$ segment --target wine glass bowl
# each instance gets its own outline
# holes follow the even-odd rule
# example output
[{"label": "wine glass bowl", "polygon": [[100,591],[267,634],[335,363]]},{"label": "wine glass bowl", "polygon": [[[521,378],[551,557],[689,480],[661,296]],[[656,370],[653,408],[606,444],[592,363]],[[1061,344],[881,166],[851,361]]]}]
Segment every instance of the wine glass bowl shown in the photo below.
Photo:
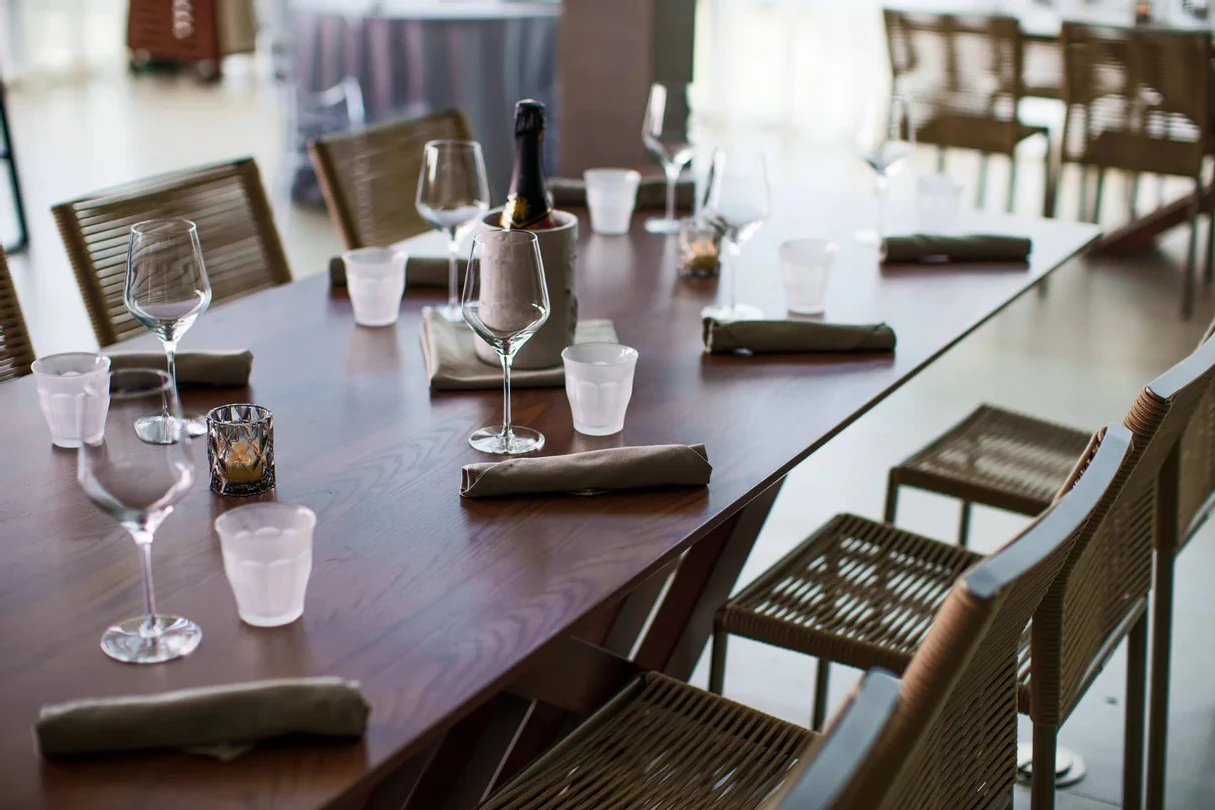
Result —
[{"label": "wine glass bowl", "polygon": [[475,334],[493,348],[498,355],[503,369],[504,381],[503,424],[478,429],[469,437],[470,444],[480,451],[493,454],[520,454],[542,449],[545,439],[538,431],[512,425],[510,394],[511,363],[516,353],[548,320],[550,301],[536,234],[526,230],[486,231],[474,237],[463,291],[462,308],[464,318]]},{"label": "wine glass bowl", "polygon": [[[111,372],[87,389],[78,416],[98,410],[87,400],[110,398],[101,435],[83,441],[78,449],[77,481],[92,503],[115,519],[131,535],[139,548],[143,579],[144,615],[113,624],[102,636],[101,648],[110,657],[126,663],[158,663],[189,654],[201,640],[201,629],[188,619],[157,613],[152,579],[151,550],[154,533],[192,486],[196,475],[190,453],[190,435],[182,419],[176,391],[167,373],[149,369],[132,369]],[[159,441],[147,441],[133,425],[150,410],[166,415]]]},{"label": "wine glass bowl", "polygon": [[737,303],[739,265],[742,247],[758,230],[770,214],[770,193],[765,159],[760,153],[743,150],[717,150],[713,157],[710,180],[702,216],[723,234],[724,255],[730,256],[730,278],[728,282],[728,297],[724,303],[702,309],[702,316],[722,321],[762,318],[762,311],[751,305]]},{"label": "wine glass bowl", "polygon": [[644,146],[663,168],[667,186],[666,212],[662,219],[652,218],[645,222],[647,232],[661,234],[676,234],[680,230],[675,211],[675,192],[680,172],[694,158],[695,150],[690,133],[690,85],[668,85],[654,82],[649,92],[642,129],[642,138]]},{"label": "wine glass bowl", "polygon": [[[181,218],[142,221],[131,227],[124,291],[124,304],[133,317],[161,340],[166,353],[169,380],[176,389],[176,355],[178,342],[207,308],[212,298],[212,290],[205,266],[195,223]],[[169,424],[169,413],[146,414],[135,423],[143,440],[167,444],[173,441],[175,426]],[[207,430],[202,416],[191,414],[186,420],[186,428],[191,436],[202,436]]]},{"label": "wine glass bowl", "polygon": [[416,197],[416,211],[427,224],[447,237],[449,249],[449,295],[447,305],[437,310],[450,321],[462,321],[458,272],[459,239],[462,230],[480,220],[489,209],[490,196],[482,151],[479,142],[464,140],[432,140],[423,147],[423,164],[420,172]]},{"label": "wine glass bowl", "polygon": [[858,138],[858,146],[862,160],[874,171],[878,210],[875,230],[859,230],[855,236],[859,242],[870,244],[880,244],[884,235],[883,226],[884,214],[890,179],[897,174],[914,150],[914,128],[907,99],[895,94],[889,100],[884,119],[879,105],[869,105]]}]

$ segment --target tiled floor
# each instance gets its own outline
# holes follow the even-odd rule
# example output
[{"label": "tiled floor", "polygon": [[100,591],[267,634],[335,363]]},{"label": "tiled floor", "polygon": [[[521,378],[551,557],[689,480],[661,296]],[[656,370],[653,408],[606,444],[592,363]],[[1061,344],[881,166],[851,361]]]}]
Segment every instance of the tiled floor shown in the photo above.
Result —
[{"label": "tiled floor", "polygon": [[[1195,317],[1186,323],[1177,318],[1181,232],[1164,239],[1159,253],[1117,263],[1078,261],[1057,273],[1046,296],[1028,295],[797,469],[777,505],[742,578],[751,578],[839,509],[879,517],[887,468],[984,400],[1087,428],[1120,418],[1139,387],[1193,346],[1215,309],[1211,290],[1202,291]],[[210,160],[253,154],[272,188],[279,187],[281,154],[274,93],[237,63],[222,86],[203,88],[186,79],[148,77],[132,80],[119,66],[89,82],[24,88],[12,94],[10,104],[30,212],[33,243],[30,252],[11,263],[39,353],[81,348],[90,342],[83,308],[47,208],[54,203],[110,184]],[[1215,597],[1206,582],[1215,562],[1215,543],[1207,530],[1187,550],[1179,574],[1169,788],[1169,808],[1215,808],[1215,654],[1208,629],[1215,623]],[[1062,741],[1085,755],[1091,774],[1059,802],[1062,810],[1097,810],[1119,803],[1122,671],[1118,658],[1100,678],[1062,732]],[[805,723],[813,684],[812,661],[736,639],[731,646],[726,694],[776,715]],[[767,136],[783,175],[795,171],[820,188],[865,187],[864,169],[838,144],[808,143],[788,134]],[[339,243],[324,214],[281,207],[278,218],[295,275],[318,273]],[[956,503],[909,490],[902,498],[901,525],[941,538],[952,538],[957,523]],[[978,549],[993,547],[1024,523],[1017,517],[979,510],[972,531]],[[1024,212],[1035,211],[1041,183],[1026,170],[1019,199]],[[974,161],[963,156],[950,165],[960,179],[972,182]],[[839,669],[831,690],[837,699],[849,685],[848,673]],[[991,200],[1002,199],[1002,172],[994,171]],[[920,167],[934,165],[932,154],[918,155]],[[748,256],[745,261],[762,263],[770,257]],[[10,219],[0,202],[0,224]]]}]

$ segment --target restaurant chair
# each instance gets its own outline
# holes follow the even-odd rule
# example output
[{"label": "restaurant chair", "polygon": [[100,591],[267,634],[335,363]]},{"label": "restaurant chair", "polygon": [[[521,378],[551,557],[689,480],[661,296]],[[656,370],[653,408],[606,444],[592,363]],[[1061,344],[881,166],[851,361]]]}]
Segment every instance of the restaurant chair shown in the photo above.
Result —
[{"label": "restaurant chair", "polygon": [[472,139],[471,127],[462,111],[448,110],[417,118],[388,122],[357,131],[318,138],[310,143],[309,150],[330,215],[342,236],[347,249],[389,245],[432,230],[416,211],[415,196],[426,142],[439,139]]},{"label": "restaurant chair", "polygon": [[[853,773],[839,773],[849,800],[824,806],[843,809],[966,810],[1009,806],[1016,774],[1016,727],[1019,643],[1025,626],[1090,525],[1104,513],[1128,466],[1129,432],[1115,424],[1103,442],[1094,441],[1090,464],[1077,472],[1075,486],[1031,526],[996,553],[961,572],[940,571],[936,618],[924,622],[923,642],[902,666],[901,702],[873,752]],[[679,806],[682,810],[806,807],[789,803],[763,804],[763,798],[783,780],[799,780],[817,771],[860,702],[853,703],[824,737],[659,675],[647,674],[547,753],[482,806],[482,810]],[[795,758],[809,766],[803,774],[784,776]],[[907,615],[891,612],[892,622]]]},{"label": "restaurant chair", "polygon": [[[1104,523],[1094,523],[1092,540],[1080,548],[1035,615],[1033,635],[1022,638],[1019,703],[1034,721],[1033,777],[1036,808],[1052,806],[1057,732],[1122,639],[1129,638],[1126,746],[1124,752],[1124,807],[1137,807],[1142,789],[1143,695],[1146,648],[1146,601],[1151,582],[1154,504],[1161,469],[1215,379],[1215,342],[1208,342],[1144,389],[1123,421],[1134,437],[1133,470]],[[831,661],[858,667],[881,666],[900,673],[916,650],[942,592],[941,583],[979,558],[974,552],[854,516],[838,516],[727,603],[716,617],[711,688],[720,693],[724,677],[726,639],[738,635],[818,657],[814,718],[821,719]]]},{"label": "restaurant chair", "polygon": [[[1066,113],[1060,166],[1077,165],[1081,170],[1080,219],[1098,222],[1106,169],[1188,178],[1194,181],[1195,193],[1190,209],[1191,229],[1183,277],[1181,311],[1184,318],[1192,313],[1196,273],[1197,223],[1203,204],[1203,158],[1215,153],[1215,138],[1211,131],[1211,72],[1212,48],[1210,33],[1093,26],[1065,22],[1063,29]],[[1215,256],[1215,227],[1208,230],[1206,277],[1209,282]],[[1091,169],[1096,171],[1095,199],[1089,210],[1087,180]]]},{"label": "restaurant chair", "polygon": [[35,357],[33,349],[9,270],[4,252],[0,249],[0,382],[4,382],[29,374]]},{"label": "restaurant chair", "polygon": [[1041,134],[1045,143],[1044,171],[1049,189],[1051,168],[1051,141],[1048,127],[1022,124],[1017,110],[1025,93],[1022,71],[1024,46],[1019,22],[1013,17],[994,15],[969,16],[884,10],[888,48],[895,91],[909,99],[917,143],[938,146],[938,170],[944,172],[947,149],[964,149],[981,153],[976,206],[982,208],[986,194],[989,155],[1006,155],[1010,163],[1006,209],[1014,210],[1017,169],[1015,150],[1026,139]]},{"label": "restaurant chair", "polygon": [[147,330],[127,312],[123,299],[130,227],[142,220],[164,218],[183,218],[195,221],[212,289],[212,306],[291,281],[291,273],[257,167],[251,157],[161,175],[115,187],[54,206],[52,210],[100,345],[104,347]]}]

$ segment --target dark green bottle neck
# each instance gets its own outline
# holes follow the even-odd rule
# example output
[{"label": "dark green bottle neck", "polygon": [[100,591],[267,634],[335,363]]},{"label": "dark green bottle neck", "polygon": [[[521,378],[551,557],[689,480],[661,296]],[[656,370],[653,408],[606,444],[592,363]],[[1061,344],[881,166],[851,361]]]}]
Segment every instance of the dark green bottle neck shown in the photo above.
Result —
[{"label": "dark green bottle neck", "polygon": [[548,195],[542,155],[542,132],[525,132],[516,135],[516,152],[508,198],[518,198],[524,201],[527,207],[526,221],[514,223],[518,226],[524,226],[542,218],[551,211]]}]

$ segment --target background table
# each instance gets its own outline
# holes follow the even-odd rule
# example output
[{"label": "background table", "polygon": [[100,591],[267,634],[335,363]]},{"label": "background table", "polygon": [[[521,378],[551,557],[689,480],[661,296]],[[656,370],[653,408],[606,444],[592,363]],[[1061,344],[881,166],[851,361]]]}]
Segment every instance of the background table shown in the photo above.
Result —
[{"label": "background table", "polygon": [[[187,336],[185,348],[253,348],[256,362],[249,391],[188,392],[184,404],[195,411],[233,400],[256,400],[276,413],[277,500],[306,504],[318,513],[314,566],[304,617],[289,627],[267,630],[240,624],[210,522],[240,500],[214,497],[203,484],[204,447],[194,447],[201,480],[159,531],[153,557],[160,605],[200,623],[205,638],[190,657],[161,666],[135,667],[110,661],[96,646],[107,623],[139,611],[138,561],[134,544],[84,497],[74,479],[75,456],[50,448],[30,377],[0,387],[0,637],[0,774],[5,808],[356,808],[380,779],[432,745],[441,734],[520,676],[568,636],[687,554],[638,651],[638,663],[687,677],[707,638],[713,610],[730,590],[782,477],[804,458],[1095,237],[1094,226],[981,215],[975,229],[1028,234],[1035,240],[1030,267],[879,268],[873,252],[845,244],[827,305],[830,320],[891,323],[899,338],[894,356],[705,357],[701,351],[699,310],[714,294],[715,284],[677,279],[674,240],[644,234],[639,215],[629,237],[590,236],[583,217],[578,286],[584,316],[613,318],[621,339],[641,351],[625,433],[596,440],[575,434],[562,388],[516,392],[515,418],[546,433],[548,454],[623,444],[705,443],[714,469],[711,486],[599,496],[460,500],[459,466],[484,459],[466,444],[471,430],[500,418],[500,393],[430,394],[417,338],[421,305],[441,302],[444,293],[407,297],[395,328],[355,328],[348,300],[317,277],[257,294],[207,313]],[[360,680],[374,710],[361,745],[256,750],[231,763],[171,754],[54,764],[39,761],[29,732],[40,705],[72,698],[146,692],[259,678],[334,674]],[[781,239],[868,224],[874,212],[869,202],[792,194],[777,199],[776,214],[751,244],[741,298],[778,314],[784,301],[773,255]],[[469,760],[474,740],[457,750]],[[608,640],[606,625],[590,637]]]}]

